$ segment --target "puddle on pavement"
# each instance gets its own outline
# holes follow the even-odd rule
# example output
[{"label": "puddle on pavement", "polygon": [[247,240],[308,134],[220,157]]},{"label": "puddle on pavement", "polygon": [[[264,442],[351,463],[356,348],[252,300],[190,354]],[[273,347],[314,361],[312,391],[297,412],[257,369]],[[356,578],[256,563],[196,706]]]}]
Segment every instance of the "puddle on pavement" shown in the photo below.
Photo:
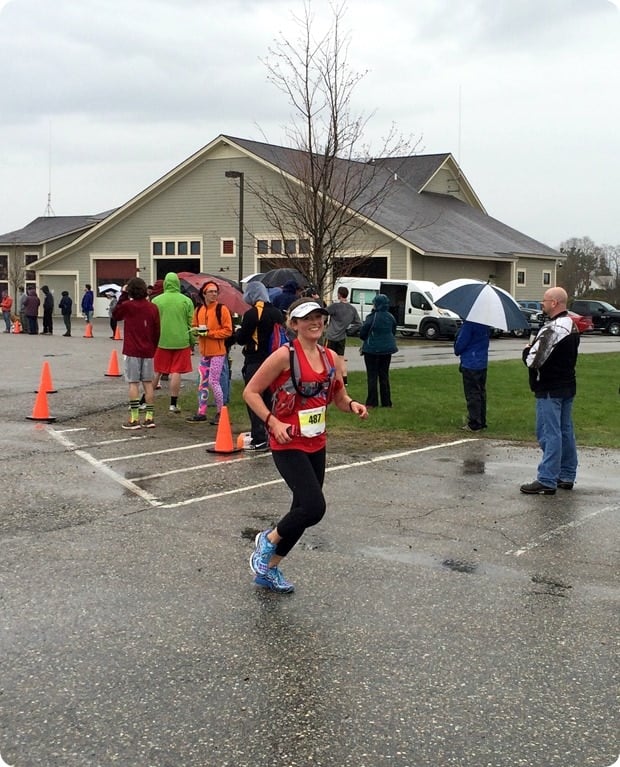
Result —
[{"label": "puddle on pavement", "polygon": [[471,574],[476,572],[478,568],[478,564],[464,560],[447,558],[441,562],[442,566],[453,571],[463,573]]},{"label": "puddle on pavement", "polygon": [[478,459],[464,459],[462,467],[462,475],[469,475],[484,474],[485,472],[486,465],[485,461]]}]

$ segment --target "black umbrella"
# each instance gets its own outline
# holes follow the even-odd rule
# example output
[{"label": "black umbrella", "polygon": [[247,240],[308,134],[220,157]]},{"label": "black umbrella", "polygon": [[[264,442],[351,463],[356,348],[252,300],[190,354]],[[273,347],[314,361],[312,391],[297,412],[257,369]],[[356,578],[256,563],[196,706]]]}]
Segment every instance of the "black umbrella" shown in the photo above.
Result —
[{"label": "black umbrella", "polygon": [[299,287],[307,287],[310,283],[308,279],[300,272],[294,268],[276,268],[265,273],[258,279],[267,287],[282,287],[287,281],[295,281]]}]

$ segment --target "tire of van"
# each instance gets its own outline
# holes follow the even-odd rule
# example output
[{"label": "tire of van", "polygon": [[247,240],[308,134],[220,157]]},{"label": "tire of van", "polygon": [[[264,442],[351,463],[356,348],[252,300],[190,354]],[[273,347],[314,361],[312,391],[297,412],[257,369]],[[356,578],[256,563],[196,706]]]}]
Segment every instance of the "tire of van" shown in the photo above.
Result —
[{"label": "tire of van", "polygon": [[414,336],[415,332],[413,331],[399,330],[401,331],[399,331],[402,336],[408,338]]},{"label": "tire of van", "polygon": [[440,334],[439,327],[436,323],[432,322],[427,322],[423,327],[421,331],[421,335],[427,340],[436,340]]}]

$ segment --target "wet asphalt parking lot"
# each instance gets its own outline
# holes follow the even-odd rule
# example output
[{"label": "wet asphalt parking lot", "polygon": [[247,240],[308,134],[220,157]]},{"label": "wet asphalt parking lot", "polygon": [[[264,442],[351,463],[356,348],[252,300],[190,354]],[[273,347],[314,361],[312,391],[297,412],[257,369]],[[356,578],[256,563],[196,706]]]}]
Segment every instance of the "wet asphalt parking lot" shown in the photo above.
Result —
[{"label": "wet asphalt parking lot", "polygon": [[[618,703],[618,513],[620,509],[620,452],[581,448],[578,486],[550,497],[522,496],[517,485],[533,477],[539,454],[535,446],[466,438],[416,449],[394,449],[383,453],[331,452],[325,486],[329,512],[321,524],[307,533],[286,563],[285,573],[298,586],[295,595],[278,596],[255,589],[247,564],[255,532],[274,523],[289,500],[268,454],[210,454],[216,430],[208,425],[168,428],[164,418],[153,432],[122,432],[118,427],[127,392],[124,382],[102,376],[115,343],[101,336],[91,340],[3,336],[3,495],[0,525],[0,756],[11,766],[240,767],[384,767],[481,767],[608,767],[620,754]],[[49,396],[52,424],[28,422],[43,360],[49,359],[58,393]]]}]

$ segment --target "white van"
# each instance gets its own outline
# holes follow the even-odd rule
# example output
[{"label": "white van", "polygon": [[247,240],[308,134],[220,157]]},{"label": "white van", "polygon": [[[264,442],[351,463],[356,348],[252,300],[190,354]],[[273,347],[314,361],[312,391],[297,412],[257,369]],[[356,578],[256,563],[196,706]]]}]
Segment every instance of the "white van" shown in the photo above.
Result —
[{"label": "white van", "polygon": [[342,277],[335,282],[333,297],[337,300],[337,287],[346,286],[349,290],[349,301],[357,310],[362,320],[369,314],[373,307],[372,302],[376,294],[381,293],[387,295],[390,301],[390,311],[396,319],[398,331],[405,336],[418,334],[429,340],[433,340],[442,337],[454,338],[462,322],[458,315],[448,310],[437,307],[433,302],[432,291],[438,289],[434,282],[422,281],[351,277]]}]

